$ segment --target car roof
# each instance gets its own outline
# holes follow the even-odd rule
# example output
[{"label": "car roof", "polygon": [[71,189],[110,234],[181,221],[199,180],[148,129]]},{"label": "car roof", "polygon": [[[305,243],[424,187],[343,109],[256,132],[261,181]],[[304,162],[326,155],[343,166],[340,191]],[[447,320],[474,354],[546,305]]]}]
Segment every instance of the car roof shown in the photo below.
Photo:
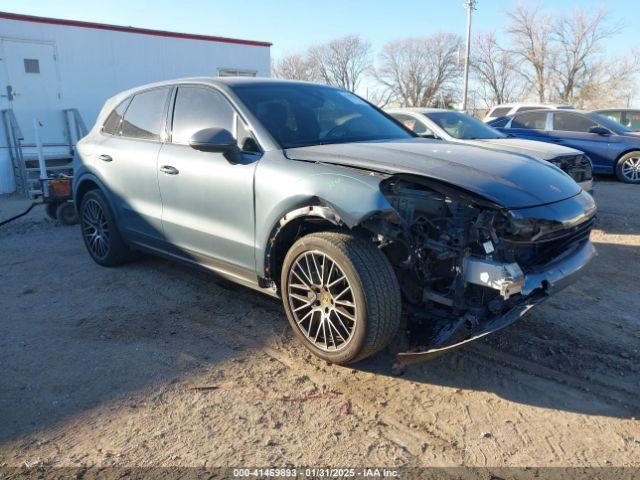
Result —
[{"label": "car roof", "polygon": [[490,109],[507,107],[514,108],[512,107],[531,106],[538,106],[542,108],[547,108],[568,107],[572,106],[568,104],[564,104],[550,103],[546,104],[535,102],[520,102],[516,103],[507,103],[495,105]]},{"label": "car roof", "polygon": [[319,83],[291,80],[276,79],[265,77],[223,77],[201,76],[199,77],[187,77],[168,80],[141,85],[135,87],[119,93],[109,100],[119,99],[123,99],[137,92],[153,88],[183,84],[191,84],[195,83],[202,84],[208,84],[220,87],[231,87],[250,84],[259,86],[274,85],[314,85],[319,87],[336,88]]},{"label": "car roof", "polygon": [[605,109],[600,109],[591,111],[594,113],[609,112],[621,111],[619,112],[640,112],[640,109],[626,108],[607,108]]},{"label": "car roof", "polygon": [[574,109],[565,109],[553,110],[546,108],[539,108],[541,109],[529,110],[522,112],[517,112],[513,114],[502,116],[496,118],[505,118],[503,117],[511,118],[516,116],[521,115],[538,112],[553,113],[574,113],[583,114],[598,113],[593,111]]},{"label": "car roof", "polygon": [[452,111],[456,110],[451,110],[438,108],[418,107],[396,107],[392,108],[388,108],[384,111],[400,113],[404,112],[411,113],[411,112],[416,113],[427,113],[431,112]]}]

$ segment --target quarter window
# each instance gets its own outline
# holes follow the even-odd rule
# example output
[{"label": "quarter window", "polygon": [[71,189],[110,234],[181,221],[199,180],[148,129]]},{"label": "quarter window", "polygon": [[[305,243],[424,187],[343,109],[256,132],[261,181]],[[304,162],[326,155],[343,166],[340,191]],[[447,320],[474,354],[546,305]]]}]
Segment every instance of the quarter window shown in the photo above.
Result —
[{"label": "quarter window", "polygon": [[559,112],[554,114],[554,130],[559,131],[581,132],[586,133],[589,129],[591,127],[597,126],[597,123],[590,119],[584,116],[561,112]]},{"label": "quarter window", "polygon": [[125,111],[127,106],[130,99],[126,99],[126,100],[122,102],[110,113],[105,122],[102,130],[103,132],[112,135],[117,135],[119,132],[121,122]]},{"label": "quarter window", "polygon": [[168,88],[161,88],[140,93],[135,95],[126,111],[121,129],[121,135],[133,138],[149,140],[160,140],[160,135]]},{"label": "quarter window", "polygon": [[540,112],[529,112],[517,115],[512,120],[510,128],[534,129],[535,130],[545,130],[546,126],[547,112],[544,111]]},{"label": "quarter window", "polygon": [[252,133],[245,124],[243,120],[236,114],[237,128],[237,139],[239,147],[243,152],[252,153],[260,153],[261,151],[259,146],[255,138]]},{"label": "quarter window", "polygon": [[207,128],[223,128],[233,133],[234,111],[228,101],[218,92],[209,88],[190,86],[178,87],[173,116],[172,137],[172,143],[183,144],[188,144],[191,136],[199,130]]}]

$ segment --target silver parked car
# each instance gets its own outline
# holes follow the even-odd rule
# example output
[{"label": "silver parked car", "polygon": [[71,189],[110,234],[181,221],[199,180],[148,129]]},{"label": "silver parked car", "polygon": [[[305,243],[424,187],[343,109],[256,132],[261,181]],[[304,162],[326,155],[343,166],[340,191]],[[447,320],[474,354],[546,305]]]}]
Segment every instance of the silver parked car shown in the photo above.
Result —
[{"label": "silver parked car", "polygon": [[322,85],[264,79],[230,78],[192,78],[148,85],[124,92],[107,101],[92,131],[78,143],[79,161],[75,167],[74,199],[79,209],[82,235],[90,256],[100,265],[115,266],[132,259],[137,251],[149,252],[211,270],[231,280],[281,298],[290,323],[297,337],[318,357],[340,364],[357,361],[380,351],[399,333],[408,335],[408,351],[397,355],[402,362],[417,361],[459,346],[511,324],[527,311],[573,281],[596,253],[588,238],[597,212],[593,200],[572,179],[550,164],[506,153],[462,145],[437,143],[417,136],[353,93]]},{"label": "silver parked car", "polygon": [[576,181],[584,190],[591,192],[593,188],[593,171],[591,162],[587,155],[580,151],[569,147],[532,140],[511,137],[489,126],[467,114],[451,110],[428,108],[393,108],[386,111],[421,137],[437,139],[488,148],[492,148],[504,151],[529,155],[539,159],[549,161],[564,171]]}]

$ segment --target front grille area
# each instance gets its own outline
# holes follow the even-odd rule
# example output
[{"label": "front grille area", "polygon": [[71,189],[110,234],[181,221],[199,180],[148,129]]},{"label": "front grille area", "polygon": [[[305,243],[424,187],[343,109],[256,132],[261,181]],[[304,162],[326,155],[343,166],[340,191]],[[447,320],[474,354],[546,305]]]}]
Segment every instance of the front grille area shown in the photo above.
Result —
[{"label": "front grille area", "polygon": [[550,162],[557,166],[570,176],[577,182],[583,182],[592,179],[592,168],[589,160],[585,155],[582,154],[578,155],[561,156],[550,159],[549,162]]},{"label": "front grille area", "polygon": [[514,243],[511,245],[515,254],[515,260],[526,273],[536,268],[547,264],[568,250],[585,243],[589,240],[590,233],[595,223],[595,216],[578,225],[560,232],[556,232],[546,237],[541,238],[534,242]]}]

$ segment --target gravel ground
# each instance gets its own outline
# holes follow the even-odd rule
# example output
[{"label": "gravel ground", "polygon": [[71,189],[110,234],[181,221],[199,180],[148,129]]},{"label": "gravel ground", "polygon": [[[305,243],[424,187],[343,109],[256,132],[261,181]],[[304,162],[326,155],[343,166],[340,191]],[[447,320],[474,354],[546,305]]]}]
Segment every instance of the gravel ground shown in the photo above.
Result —
[{"label": "gravel ground", "polygon": [[[78,227],[59,227],[45,216],[42,207],[0,231],[0,465],[89,466],[401,466],[640,466],[640,294],[640,187],[602,180],[595,189],[601,216],[592,237],[600,253],[581,282],[569,288],[509,328],[485,340],[425,364],[409,367],[402,377],[391,375],[391,358],[387,353],[349,368],[332,366],[311,356],[293,338],[280,305],[272,299],[165,260],[149,257],[123,267],[108,270],[93,263],[83,247]],[[0,219],[26,206],[23,200],[0,198]]]}]

